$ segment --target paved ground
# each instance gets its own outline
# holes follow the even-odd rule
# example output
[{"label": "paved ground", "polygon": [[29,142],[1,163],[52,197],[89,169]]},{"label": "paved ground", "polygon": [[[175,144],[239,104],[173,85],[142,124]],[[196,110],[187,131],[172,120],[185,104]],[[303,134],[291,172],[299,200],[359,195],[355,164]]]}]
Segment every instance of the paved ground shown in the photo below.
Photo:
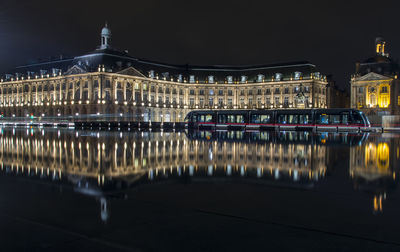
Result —
[{"label": "paved ground", "polygon": [[107,204],[109,217],[106,223],[101,220],[100,198],[78,194],[70,187],[57,185],[47,182],[18,177],[0,176],[0,233],[1,251],[400,251],[400,220],[398,216],[400,208],[400,198],[396,189],[385,202],[383,214],[374,214],[372,210],[372,195],[353,190],[351,181],[342,180],[331,178],[312,187],[293,187],[284,185],[243,181],[194,180],[189,183],[162,183],[139,186],[124,193],[111,194],[108,198]]}]

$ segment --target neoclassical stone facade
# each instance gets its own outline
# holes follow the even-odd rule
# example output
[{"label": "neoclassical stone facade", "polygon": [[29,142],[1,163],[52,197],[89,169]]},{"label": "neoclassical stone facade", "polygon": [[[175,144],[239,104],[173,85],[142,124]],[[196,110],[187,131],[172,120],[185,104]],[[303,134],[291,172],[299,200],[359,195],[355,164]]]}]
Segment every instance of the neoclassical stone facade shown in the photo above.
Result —
[{"label": "neoclassical stone facade", "polygon": [[307,62],[300,62],[277,65],[244,67],[210,66],[209,67],[181,66],[169,65],[136,59],[123,52],[116,51],[110,47],[111,31],[105,26],[102,31],[102,45],[92,53],[70,59],[61,59],[18,67],[13,74],[5,75],[0,85],[0,109],[3,116],[7,118],[41,118],[41,120],[92,120],[96,119],[165,122],[181,122],[189,111],[196,109],[245,109],[304,108],[327,108],[327,84],[326,77],[317,72],[315,66]]}]

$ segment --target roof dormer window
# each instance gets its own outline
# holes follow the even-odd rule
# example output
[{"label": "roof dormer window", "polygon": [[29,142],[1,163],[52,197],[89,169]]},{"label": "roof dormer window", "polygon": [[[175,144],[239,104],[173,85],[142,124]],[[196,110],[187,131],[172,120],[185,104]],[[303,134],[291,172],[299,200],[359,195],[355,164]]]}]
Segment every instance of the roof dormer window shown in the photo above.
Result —
[{"label": "roof dormer window", "polygon": [[233,82],[233,76],[227,76],[227,82],[228,84],[232,84]]},{"label": "roof dormer window", "polygon": [[155,78],[155,74],[154,70],[150,70],[149,73],[149,78]]},{"label": "roof dormer window", "polygon": [[166,80],[167,80],[169,76],[169,72],[164,72],[163,74],[162,72],[163,79]]},{"label": "roof dormer window", "polygon": [[189,83],[195,83],[195,76],[194,75],[190,75],[189,78]]},{"label": "roof dormer window", "polygon": [[294,73],[294,79],[296,80],[300,80],[302,73],[297,71]]},{"label": "roof dormer window", "polygon": [[184,81],[183,80],[182,74],[179,74],[177,77],[177,81],[180,82]]},{"label": "roof dormer window", "polygon": [[264,81],[264,77],[266,77],[262,74],[258,74],[257,77],[257,82],[263,82]]},{"label": "roof dormer window", "polygon": [[247,76],[243,75],[242,75],[240,79],[241,81],[239,82],[243,83],[246,83],[247,81]]},{"label": "roof dormer window", "polygon": [[282,78],[282,74],[280,73],[275,73],[275,80],[277,81],[281,81]]},{"label": "roof dormer window", "polygon": [[212,75],[208,76],[208,83],[214,83],[214,77],[215,76]]}]

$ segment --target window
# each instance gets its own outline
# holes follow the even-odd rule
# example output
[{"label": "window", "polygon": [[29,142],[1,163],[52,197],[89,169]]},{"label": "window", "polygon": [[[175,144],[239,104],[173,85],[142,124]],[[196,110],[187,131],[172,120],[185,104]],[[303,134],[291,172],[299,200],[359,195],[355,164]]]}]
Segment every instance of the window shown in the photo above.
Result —
[{"label": "window", "polygon": [[287,120],[289,124],[298,124],[298,115],[287,115]]},{"label": "window", "polygon": [[245,95],[244,94],[244,90],[241,90],[240,93],[241,96]]},{"label": "window", "polygon": [[248,101],[248,105],[251,106],[253,105],[253,98],[249,98]]},{"label": "window", "polygon": [[303,73],[300,72],[295,72],[294,74],[294,78],[295,80],[299,80],[301,78],[301,74]]},{"label": "window", "polygon": [[194,105],[194,98],[189,98],[189,104],[192,108]]},{"label": "window", "polygon": [[262,95],[262,90],[260,89],[257,90],[257,95]]},{"label": "window", "polygon": [[202,107],[204,106],[204,98],[201,98],[199,99],[200,107]]},{"label": "window", "polygon": [[209,89],[209,95],[212,95],[210,96],[214,95],[214,90],[213,89]]},{"label": "window", "polygon": [[275,89],[275,94],[279,94],[280,93],[280,89],[278,88]]},{"label": "window", "polygon": [[195,93],[193,89],[192,89],[188,91],[190,92],[189,93],[190,95],[194,95]]},{"label": "window", "polygon": [[262,74],[258,74],[257,77],[257,82],[263,82],[264,80],[264,75]]},{"label": "window", "polygon": [[183,95],[183,89],[180,89],[179,91],[179,95]]},{"label": "window", "polygon": [[270,105],[271,102],[269,97],[267,97],[266,100],[266,105]]},{"label": "window", "polygon": [[275,97],[275,105],[279,105],[280,101],[280,98],[279,97]]},{"label": "window", "polygon": [[150,90],[151,92],[155,92],[155,86],[151,86]]},{"label": "window", "polygon": [[282,74],[280,73],[275,73],[275,80],[277,81],[281,81],[282,78]]},{"label": "window", "polygon": [[183,79],[182,74],[179,74],[177,77],[177,81],[180,82],[182,82]]},{"label": "window", "polygon": [[200,89],[199,93],[200,95],[204,95],[204,90],[202,89]]},{"label": "window", "polygon": [[222,91],[224,90],[218,90],[218,95],[222,96],[224,92]]},{"label": "window", "polygon": [[289,93],[289,88],[286,87],[284,90],[284,93],[287,94]]},{"label": "window", "polygon": [[248,90],[248,95],[253,95],[253,94],[252,90]]},{"label": "window", "polygon": [[209,100],[209,106],[212,107],[214,103],[214,101],[213,97],[210,97]]},{"label": "window", "polygon": [[210,75],[209,77],[208,75],[208,82],[210,83],[214,83],[214,76]]},{"label": "window", "polygon": [[265,90],[265,94],[268,95],[271,93],[269,88]]},{"label": "window", "polygon": [[381,86],[381,91],[379,92],[384,93],[388,93],[388,87],[387,86],[383,86],[382,88]]},{"label": "window", "polygon": [[251,122],[254,123],[269,123],[270,121],[270,117],[271,119],[270,115],[262,115],[258,114],[254,114],[252,115],[251,116]]},{"label": "window", "polygon": [[289,104],[289,97],[284,97],[284,106],[286,106],[286,108]]},{"label": "window", "polygon": [[318,115],[317,116],[317,123],[320,124],[329,124],[329,116],[326,114],[320,114]]},{"label": "window", "polygon": [[247,81],[247,76],[243,75],[242,74],[240,81],[241,79],[241,83],[246,83]]},{"label": "window", "polygon": [[228,96],[232,96],[233,95],[233,91],[232,90],[228,90]]},{"label": "window", "polygon": [[232,84],[233,82],[233,77],[231,76],[227,76],[227,80],[228,84]]},{"label": "window", "polygon": [[199,120],[197,121],[202,122],[212,122],[212,116],[213,118],[212,114],[204,114],[206,115],[201,115],[197,116],[199,117]]},{"label": "window", "polygon": [[299,115],[299,123],[302,124],[308,124],[312,123],[310,115],[306,114],[304,115]]},{"label": "window", "polygon": [[219,106],[223,106],[223,99],[221,98],[218,99],[218,104]]},{"label": "window", "polygon": [[195,83],[195,76],[194,75],[190,75],[189,78],[189,82],[191,83]]},{"label": "window", "polygon": [[[228,98],[228,104],[231,108],[232,104],[232,98]],[[400,99],[400,98],[399,97],[399,99]]]}]

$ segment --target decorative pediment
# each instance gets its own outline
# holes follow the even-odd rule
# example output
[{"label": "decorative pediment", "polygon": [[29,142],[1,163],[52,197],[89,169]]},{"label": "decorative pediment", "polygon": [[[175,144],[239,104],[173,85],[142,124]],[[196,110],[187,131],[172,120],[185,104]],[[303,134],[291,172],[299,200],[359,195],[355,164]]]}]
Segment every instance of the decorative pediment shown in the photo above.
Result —
[{"label": "decorative pediment", "polygon": [[127,68],[122,70],[118,72],[117,73],[117,74],[126,75],[142,77],[147,77],[144,75],[136,69],[133,67],[129,67]]},{"label": "decorative pediment", "polygon": [[365,81],[382,80],[389,80],[392,78],[383,75],[372,72],[371,72],[367,74],[357,78],[356,81]]},{"label": "decorative pediment", "polygon": [[77,65],[75,65],[73,66],[67,70],[64,74],[66,75],[70,75],[81,74],[86,73],[88,72],[81,67]]}]

